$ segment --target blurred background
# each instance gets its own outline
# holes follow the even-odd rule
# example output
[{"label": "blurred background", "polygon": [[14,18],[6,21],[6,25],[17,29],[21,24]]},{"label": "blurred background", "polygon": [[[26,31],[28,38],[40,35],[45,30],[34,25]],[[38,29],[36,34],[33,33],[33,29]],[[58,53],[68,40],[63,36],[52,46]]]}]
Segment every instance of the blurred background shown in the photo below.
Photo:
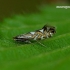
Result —
[{"label": "blurred background", "polygon": [[[62,8],[58,9],[55,7],[60,5],[65,6],[69,6],[70,4],[70,0],[0,0],[0,70],[70,70],[70,9],[64,9],[66,8],[60,9]],[[13,40],[13,36],[14,37],[21,34],[29,32],[42,28],[45,24],[50,24],[48,25],[55,26],[56,28],[56,34],[51,38],[41,41],[40,42],[47,46],[45,47],[44,47],[37,43],[36,42],[32,44],[25,44],[17,43]]]},{"label": "blurred background", "polygon": [[24,14],[25,15],[27,13],[39,12],[38,6],[39,7],[41,5],[49,4],[54,3],[70,3],[70,0],[0,0],[0,20],[1,22],[4,18],[9,17],[15,14]]}]

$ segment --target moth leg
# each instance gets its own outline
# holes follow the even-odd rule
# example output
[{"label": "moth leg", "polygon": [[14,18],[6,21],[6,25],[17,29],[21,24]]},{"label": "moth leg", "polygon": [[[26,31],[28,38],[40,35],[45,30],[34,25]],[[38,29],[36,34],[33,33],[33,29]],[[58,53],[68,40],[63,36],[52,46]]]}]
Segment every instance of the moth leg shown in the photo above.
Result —
[{"label": "moth leg", "polygon": [[26,39],[25,43],[31,43],[31,41],[27,40]]},{"label": "moth leg", "polygon": [[46,45],[45,45],[40,42],[36,40],[37,43],[44,47],[46,47]]}]

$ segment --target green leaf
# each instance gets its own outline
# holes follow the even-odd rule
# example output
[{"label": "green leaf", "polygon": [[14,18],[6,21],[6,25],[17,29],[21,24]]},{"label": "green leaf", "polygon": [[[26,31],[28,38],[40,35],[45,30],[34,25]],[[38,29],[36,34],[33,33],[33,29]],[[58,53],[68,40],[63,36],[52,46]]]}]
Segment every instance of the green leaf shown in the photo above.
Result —
[{"label": "green leaf", "polygon": [[[57,9],[56,6],[46,6],[42,8],[41,7],[41,12],[36,14],[28,14],[27,16],[21,15],[17,15],[13,17],[12,18],[11,20],[10,18],[3,20],[5,21],[1,24],[0,29],[0,70],[70,70],[70,65],[69,67],[70,63],[70,10],[68,9]],[[48,24],[56,27],[56,33],[53,37],[43,40],[39,41],[47,47],[44,47],[37,43],[37,42],[29,44],[23,44],[22,42],[22,44],[14,42],[13,37],[17,35],[18,35],[32,31],[42,28],[45,24]]]}]

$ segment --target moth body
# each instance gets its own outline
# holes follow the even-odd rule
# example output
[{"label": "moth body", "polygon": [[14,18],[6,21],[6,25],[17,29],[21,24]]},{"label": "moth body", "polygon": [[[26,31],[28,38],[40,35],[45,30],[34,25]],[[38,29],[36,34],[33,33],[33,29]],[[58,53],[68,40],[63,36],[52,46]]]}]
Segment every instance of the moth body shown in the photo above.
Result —
[{"label": "moth body", "polygon": [[14,38],[15,41],[20,41],[24,42],[29,43],[32,41],[40,40],[49,38],[53,36],[53,35],[56,31],[55,32],[55,27],[51,26],[49,26],[45,25],[42,29],[34,31],[35,32],[31,32],[24,34],[22,34],[15,37]]}]

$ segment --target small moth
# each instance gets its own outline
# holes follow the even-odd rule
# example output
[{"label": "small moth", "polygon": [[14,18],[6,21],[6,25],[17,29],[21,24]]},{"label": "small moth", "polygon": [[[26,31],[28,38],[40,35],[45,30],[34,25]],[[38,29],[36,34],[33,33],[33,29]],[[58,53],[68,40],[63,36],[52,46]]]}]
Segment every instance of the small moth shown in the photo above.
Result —
[{"label": "small moth", "polygon": [[23,34],[19,35],[15,37],[14,38],[15,41],[18,41],[26,43],[30,43],[34,41],[38,41],[37,42],[40,40],[46,39],[52,37],[53,35],[56,31],[55,32],[55,27],[46,25],[44,25],[43,28],[40,29],[32,32],[30,32]]}]

